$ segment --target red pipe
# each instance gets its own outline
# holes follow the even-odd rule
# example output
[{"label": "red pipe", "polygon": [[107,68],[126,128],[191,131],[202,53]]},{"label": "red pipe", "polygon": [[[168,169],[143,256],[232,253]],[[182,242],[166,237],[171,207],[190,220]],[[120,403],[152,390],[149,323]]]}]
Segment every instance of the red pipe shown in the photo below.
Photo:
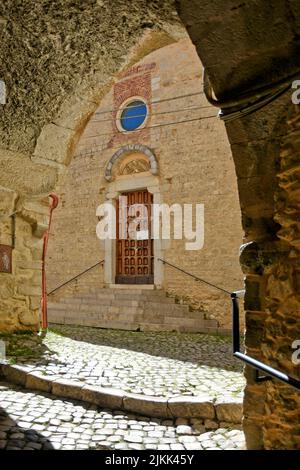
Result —
[{"label": "red pipe", "polygon": [[41,322],[42,330],[46,330],[48,326],[47,311],[47,302],[46,279],[46,261],[45,263],[46,257],[47,249],[52,218],[52,213],[54,209],[58,206],[59,200],[58,196],[54,193],[50,193],[49,196],[52,200],[50,207],[49,225],[47,230],[43,236],[43,244],[42,267],[42,288],[41,311]]}]

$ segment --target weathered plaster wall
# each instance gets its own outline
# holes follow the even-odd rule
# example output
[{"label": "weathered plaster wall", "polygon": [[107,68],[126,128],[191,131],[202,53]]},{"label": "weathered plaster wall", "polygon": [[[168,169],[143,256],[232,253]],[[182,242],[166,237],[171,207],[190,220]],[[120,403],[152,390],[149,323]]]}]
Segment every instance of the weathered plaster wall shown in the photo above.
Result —
[{"label": "weathered plaster wall", "polygon": [[[201,250],[190,251],[185,248],[186,240],[172,240],[165,243],[161,257],[185,270],[227,289],[238,289],[244,284],[238,260],[239,247],[242,242],[242,235],[235,173],[224,126],[216,116],[216,111],[206,100],[202,91],[202,73],[201,64],[194,47],[188,38],[159,49],[138,62],[134,68],[123,74],[103,100],[87,126],[75,150],[75,155],[57,192],[63,201],[54,214],[47,266],[49,289],[53,288],[104,258],[104,247],[96,237],[96,208],[106,200],[106,194],[110,192],[110,183],[104,179],[105,169],[111,157],[119,148],[130,143],[141,143],[153,150],[158,162],[158,176],[161,201],[169,205],[178,204],[192,204],[195,215],[195,204],[204,204],[205,218],[205,234],[204,245]],[[218,320],[221,327],[230,330],[231,322],[231,309],[229,297],[212,289],[171,268],[165,267],[163,287],[178,298],[182,298],[195,308],[206,312],[207,318]],[[126,99],[136,95],[144,97],[149,105],[149,116],[145,128],[138,132],[123,134],[118,131],[116,124],[117,111]],[[101,287],[103,280],[103,268],[97,268],[73,284],[75,289],[83,292],[87,289]],[[195,121],[154,128],[167,123],[191,120]],[[190,95],[184,98],[168,101],[171,97]],[[66,287],[62,295],[70,294],[70,288]]]},{"label": "weathered plaster wall", "polygon": [[[134,4],[129,0],[103,1],[37,0],[21,1],[9,0],[0,4],[0,79],[5,81],[7,92],[6,105],[0,105],[0,191],[14,191],[15,204],[0,200],[1,214],[8,215],[9,210],[19,210],[16,221],[16,247],[13,253],[13,274],[1,274],[1,329],[38,328],[38,298],[40,294],[41,262],[41,237],[47,225],[48,202],[45,198],[57,183],[60,174],[71,159],[75,145],[90,115],[95,109],[110,86],[116,73],[134,63],[148,53],[185,35],[174,10],[172,1],[166,1],[161,5],[155,1],[137,0]],[[20,310],[32,321],[20,322]],[[1,236],[5,237],[5,230],[1,221]]]}]

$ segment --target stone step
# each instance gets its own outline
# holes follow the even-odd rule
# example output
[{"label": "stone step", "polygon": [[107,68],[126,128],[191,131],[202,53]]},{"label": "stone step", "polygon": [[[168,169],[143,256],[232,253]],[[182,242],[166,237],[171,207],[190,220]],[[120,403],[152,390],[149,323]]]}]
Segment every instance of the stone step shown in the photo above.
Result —
[{"label": "stone step", "polygon": [[194,319],[204,319],[204,312],[188,311],[175,304],[171,305],[164,309],[158,308],[151,309],[147,307],[147,309],[142,306],[137,305],[129,306],[101,305],[79,304],[54,304],[52,303],[48,305],[48,311],[65,311],[73,313],[77,315],[80,314],[91,314],[112,313],[125,315],[132,314],[143,314],[146,318],[171,316]]},{"label": "stone step", "polygon": [[67,324],[70,319],[76,319],[77,324],[81,324],[84,321],[90,320],[99,325],[99,326],[104,322],[110,321],[123,322],[134,322],[140,324],[165,324],[167,323],[174,324],[181,327],[217,327],[217,322],[214,320],[206,320],[200,317],[198,318],[190,318],[177,316],[164,317],[160,315],[148,316],[144,315],[146,314],[135,312],[125,314],[108,312],[103,313],[91,312],[87,313],[81,312],[76,313],[63,310],[56,311],[51,309],[48,316],[50,321],[61,321]]},{"label": "stone step", "polygon": [[127,320],[139,318],[142,322],[157,322],[158,319],[163,323],[174,320],[189,323],[187,322],[207,321],[207,326],[216,327],[218,323],[216,320],[205,320],[203,312],[190,312],[186,314],[180,311],[169,312],[167,315],[160,312],[153,312],[145,313],[144,309],[129,308],[125,311],[121,309],[119,311],[113,307],[105,309],[85,310],[77,310],[64,308],[63,310],[60,305],[59,307],[61,308],[49,307],[48,311],[49,315],[75,317],[79,320],[83,318],[94,317],[105,319],[106,318],[116,318],[114,319],[122,318]]},{"label": "stone step", "polygon": [[175,299],[171,297],[167,297],[166,295],[148,295],[140,294],[136,295],[130,294],[126,294],[116,293],[114,297],[115,300],[117,301],[136,300],[134,299],[145,301],[157,301],[162,302],[175,303]]},{"label": "stone step", "polygon": [[100,305],[105,305],[128,306],[142,306],[153,303],[166,304],[175,305],[174,299],[166,297],[162,297],[158,300],[157,298],[133,297],[128,296],[124,299],[115,298],[113,297],[97,298],[90,296],[85,295],[84,297],[79,298],[75,298],[67,297],[60,300],[60,304],[73,304],[77,305],[81,304]]},{"label": "stone step", "polygon": [[48,302],[48,317],[50,322],[88,326],[103,328],[131,330],[156,331],[201,332],[208,332],[213,333],[217,331],[218,324],[217,320],[206,320],[202,311],[190,311],[190,307],[185,304],[175,303],[174,297],[169,297],[164,290],[136,288],[125,288],[103,288],[85,293],[77,293],[73,296],[62,298],[57,301],[53,299]]},{"label": "stone step", "polygon": [[100,314],[111,313],[116,315],[119,314],[125,316],[132,314],[143,314],[145,318],[150,318],[177,317],[195,319],[203,318],[203,312],[190,312],[187,305],[185,309],[178,305],[174,304],[159,305],[155,304],[154,306],[150,305],[138,305],[126,306],[122,305],[118,306],[114,305],[102,305],[80,304],[48,304],[48,310],[61,311],[66,311],[75,314],[79,313],[86,314]]},{"label": "stone step", "polygon": [[[89,292],[89,294],[97,296],[108,295],[112,294],[115,296],[127,296],[127,295],[135,297],[136,296],[158,297],[162,296],[162,297],[166,296],[166,292],[165,291],[161,289],[148,290],[138,289],[140,288],[132,289],[124,289],[104,288],[106,289],[101,289],[91,292]],[[81,295],[78,293],[76,293],[76,295]]]},{"label": "stone step", "polygon": [[154,311],[156,310],[163,313],[166,313],[170,311],[180,311],[188,313],[189,311],[189,306],[187,305],[173,304],[162,304],[158,302],[150,302],[145,304],[144,308],[145,312]]},{"label": "stone step", "polygon": [[[201,332],[204,333],[217,333],[217,328],[211,327],[207,327],[204,319],[204,322],[199,322],[195,324],[186,325],[179,322],[173,323],[141,322],[138,320],[133,318],[129,318],[124,321],[117,319],[103,319],[90,316],[92,317],[81,318],[79,323],[83,326],[88,326],[92,327],[136,331],[136,330],[147,331],[192,332],[197,333]],[[78,325],[78,317],[68,317],[60,318],[53,316],[49,318],[50,323]]]},{"label": "stone step", "polygon": [[202,311],[195,315],[193,311],[191,316],[188,314],[191,312],[186,313],[181,310],[171,310],[163,313],[159,311],[150,311],[146,312],[144,309],[137,307],[125,307],[123,308],[111,306],[101,307],[97,306],[93,308],[84,308],[87,306],[82,306],[79,308],[74,308],[74,306],[62,306],[58,304],[57,306],[49,306],[48,309],[49,314],[52,312],[63,315],[65,311],[69,315],[75,316],[79,318],[89,315],[103,315],[101,316],[108,314],[116,316],[114,317],[121,316],[126,319],[130,315],[141,315],[144,320],[160,319],[163,321],[164,317],[181,319],[200,320],[204,319]]},{"label": "stone step", "polygon": [[146,302],[131,301],[127,302],[112,302],[111,304],[93,303],[65,303],[48,303],[48,309],[60,310],[64,310],[72,312],[101,313],[109,312],[116,313],[123,313],[124,315],[132,313],[139,313],[144,312],[146,317],[155,315],[160,317],[163,316],[180,316],[193,319],[204,318],[203,312],[195,311],[189,311],[189,307],[187,305],[173,304],[168,304],[170,303],[163,304],[156,302]]},{"label": "stone step", "polygon": [[88,302],[95,303],[105,302],[109,303],[115,299],[114,295],[112,294],[101,297],[97,297],[93,295],[89,294],[83,294],[85,295],[70,297],[66,297],[61,299],[60,302],[65,303],[90,303]]}]

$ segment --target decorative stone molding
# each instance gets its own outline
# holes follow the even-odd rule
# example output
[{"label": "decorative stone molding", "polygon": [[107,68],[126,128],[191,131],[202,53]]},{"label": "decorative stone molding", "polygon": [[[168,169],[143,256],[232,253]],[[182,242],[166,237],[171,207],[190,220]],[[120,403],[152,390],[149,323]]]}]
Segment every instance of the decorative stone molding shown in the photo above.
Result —
[{"label": "decorative stone molding", "polygon": [[106,167],[105,174],[105,179],[109,182],[112,178],[112,171],[113,167],[118,160],[128,154],[134,152],[139,152],[144,154],[149,159],[150,167],[150,172],[155,175],[158,173],[158,163],[155,155],[150,148],[144,145],[140,144],[130,144],[123,146],[113,154],[108,163]]}]

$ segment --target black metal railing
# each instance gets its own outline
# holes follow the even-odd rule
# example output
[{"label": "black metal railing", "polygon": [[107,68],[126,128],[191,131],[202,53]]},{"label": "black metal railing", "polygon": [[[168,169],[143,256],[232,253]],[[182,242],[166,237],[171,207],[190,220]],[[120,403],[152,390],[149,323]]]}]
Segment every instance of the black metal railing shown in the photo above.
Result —
[{"label": "black metal railing", "polygon": [[48,293],[47,292],[47,296],[51,295],[52,294],[68,284],[82,276],[96,267],[104,264],[104,260],[102,260],[91,266],[78,274],[65,282],[61,284]]},{"label": "black metal railing", "polygon": [[[269,380],[273,377],[298,389],[300,389],[300,381],[290,376],[259,361],[244,353],[240,352],[240,336],[239,313],[239,308],[238,299],[243,298],[245,294],[245,290],[242,290],[231,292],[182,269],[165,260],[158,258],[159,261],[193,278],[197,281],[199,281],[211,287],[230,295],[232,302],[232,342],[233,356],[249,365],[255,369],[255,380],[258,382]],[[265,372],[266,376],[260,376],[259,371]]]},{"label": "black metal railing", "polygon": [[[241,290],[231,293],[232,305],[232,329],[233,335],[232,339],[233,351],[233,356],[246,363],[255,369],[256,373],[255,379],[258,382],[269,380],[273,377],[296,388],[296,389],[300,389],[300,381],[282,372],[267,365],[262,362],[257,360],[246,354],[240,352],[240,339],[239,316],[239,308],[238,299],[244,297],[245,290]],[[267,376],[260,376],[258,372],[259,370],[267,374]]]},{"label": "black metal railing", "polygon": [[162,262],[162,263],[171,267],[191,277],[195,280],[199,282],[201,282],[209,286],[225,293],[231,295],[231,292],[225,289],[207,281],[193,274],[188,272],[181,268],[167,261],[160,258],[158,258],[158,261]]}]

